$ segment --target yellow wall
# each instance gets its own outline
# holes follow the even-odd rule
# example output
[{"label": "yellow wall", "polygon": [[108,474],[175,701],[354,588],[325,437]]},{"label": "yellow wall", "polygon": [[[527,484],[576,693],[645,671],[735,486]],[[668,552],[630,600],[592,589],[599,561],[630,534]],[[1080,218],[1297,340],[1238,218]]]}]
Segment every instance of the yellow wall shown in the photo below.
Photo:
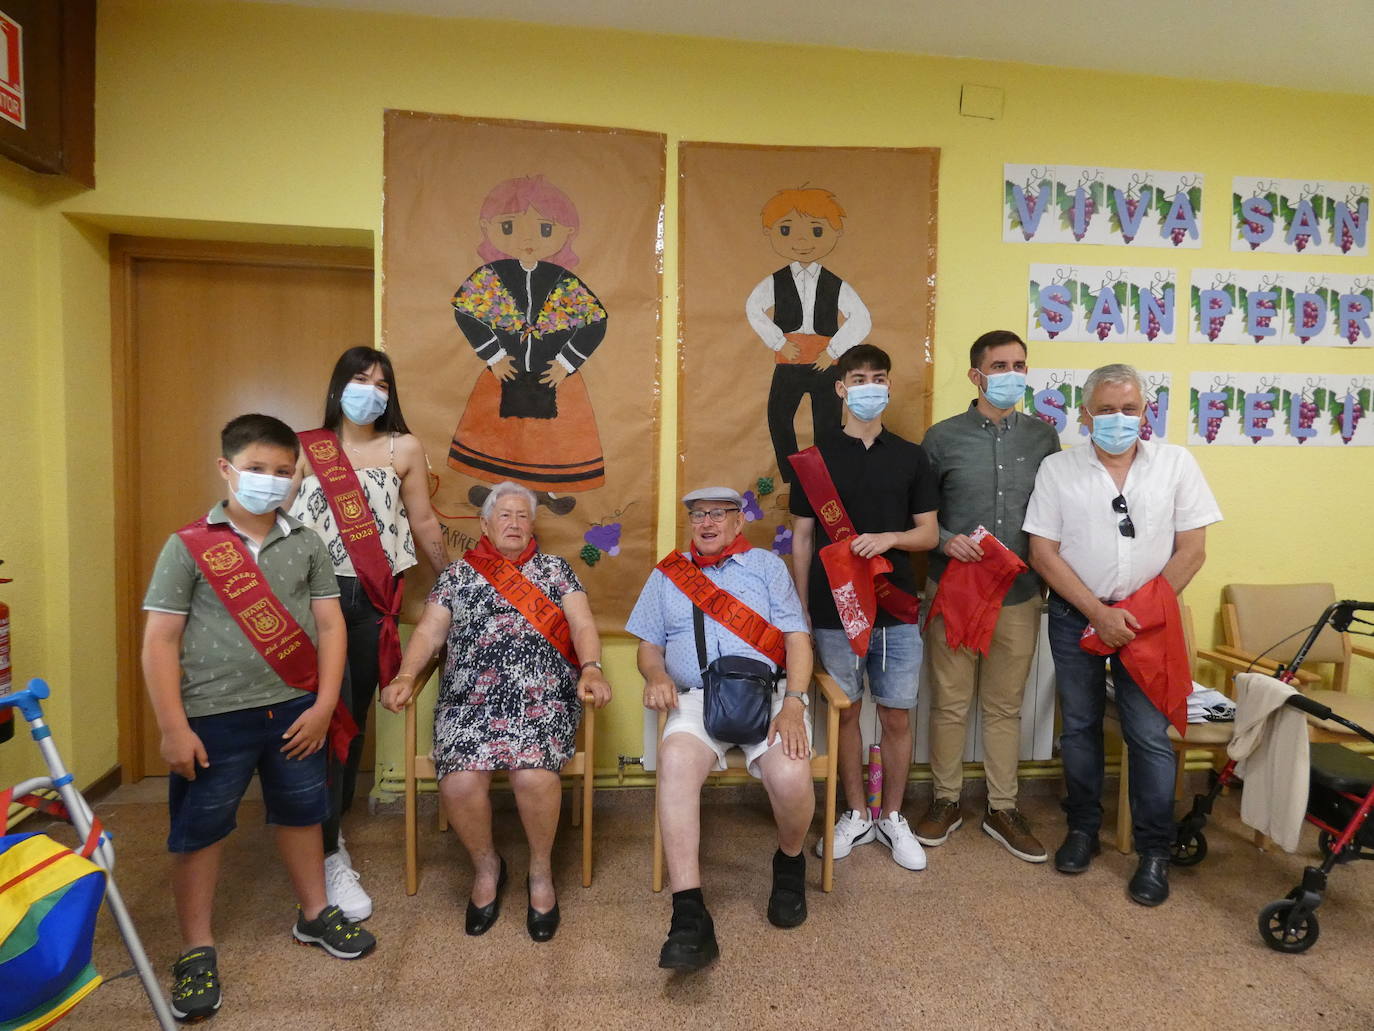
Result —
[{"label": "yellow wall", "polygon": [[[995,325],[1023,329],[1027,264],[1033,260],[1104,264],[1125,259],[1113,249],[1002,245],[998,202],[1003,162],[1041,161],[1201,171],[1209,178],[1203,251],[1133,254],[1132,263],[1192,266],[1371,272],[1374,260],[1289,259],[1230,253],[1226,226],[1232,174],[1367,181],[1374,175],[1374,99],[970,61],[184,0],[101,0],[98,42],[97,190],[81,193],[8,168],[0,173],[0,225],[20,256],[0,284],[0,340],[19,344],[4,378],[6,451],[0,549],[26,581],[5,595],[18,610],[20,673],[42,670],[68,685],[76,701],[53,716],[87,780],[115,762],[113,634],[108,598],[114,542],[104,518],[110,499],[108,309],[104,238],[107,231],[318,241],[320,234],[379,232],[381,205],[382,110],[387,107],[658,130],[677,140],[941,147],[935,416],[951,415],[967,402],[964,350],[974,335]],[[1374,451],[1233,448],[1199,456],[1228,517],[1211,535],[1209,562],[1189,592],[1204,641],[1227,580],[1331,579],[1342,596],[1374,595],[1374,555],[1362,513],[1374,509]],[[1033,362],[1083,368],[1122,358],[1170,372],[1181,387],[1192,370],[1223,369],[1374,373],[1374,352],[1178,345],[1127,349],[1054,342],[1036,345]],[[611,649],[611,675],[619,690],[597,765],[640,750],[638,688],[628,645]],[[963,82],[1005,89],[1002,120],[961,119],[957,108]],[[675,326],[675,189],[669,188],[663,324]],[[36,450],[40,498],[14,491],[15,474],[31,470]],[[663,489],[664,549],[675,534],[674,484]],[[666,426],[673,426],[675,360],[664,360]],[[19,531],[37,503],[39,547]],[[675,469],[669,431],[659,467]],[[1173,437],[1180,440],[1183,411],[1176,409]],[[14,759],[0,754],[0,780]]]}]

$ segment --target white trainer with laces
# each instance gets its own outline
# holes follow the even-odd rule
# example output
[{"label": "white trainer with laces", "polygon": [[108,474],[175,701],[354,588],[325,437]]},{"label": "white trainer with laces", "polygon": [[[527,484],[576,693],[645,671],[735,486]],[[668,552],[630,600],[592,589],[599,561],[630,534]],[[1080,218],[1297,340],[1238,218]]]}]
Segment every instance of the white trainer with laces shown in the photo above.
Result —
[{"label": "white trainer with laces", "polygon": [[[834,834],[834,859],[847,857],[854,847],[871,842],[875,839],[876,827],[873,821],[869,818],[867,810],[846,810],[836,822]],[[824,858],[824,836],[817,842],[815,850],[819,857]]]},{"label": "white trainer with laces", "polygon": [[365,920],[372,915],[373,905],[370,897],[361,886],[359,873],[349,865],[345,854],[341,850],[326,857],[324,861],[327,903],[339,908],[347,920],[354,922]]},{"label": "white trainer with laces", "polygon": [[910,828],[906,819],[898,812],[893,811],[885,815],[878,820],[876,825],[877,839],[891,850],[894,861],[906,869],[917,871],[925,869],[927,864],[926,854]]}]

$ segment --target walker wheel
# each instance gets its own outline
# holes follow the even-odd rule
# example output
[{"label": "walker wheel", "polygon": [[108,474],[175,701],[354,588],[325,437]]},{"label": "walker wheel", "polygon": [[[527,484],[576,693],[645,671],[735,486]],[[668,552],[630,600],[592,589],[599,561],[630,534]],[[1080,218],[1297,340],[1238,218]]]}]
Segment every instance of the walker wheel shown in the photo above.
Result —
[{"label": "walker wheel", "polygon": [[1207,854],[1208,848],[1206,837],[1201,831],[1195,831],[1176,841],[1172,847],[1171,858],[1172,865],[1184,867],[1193,866],[1201,863]]},{"label": "walker wheel", "polygon": [[[1329,857],[1333,854],[1336,836],[1329,831],[1320,831],[1318,838],[1318,846],[1321,853],[1324,857]],[[1348,863],[1358,858],[1359,846],[1353,841],[1336,856],[1336,863]]]},{"label": "walker wheel", "polygon": [[1295,905],[1295,901],[1287,898],[1269,904],[1260,911],[1258,919],[1259,932],[1266,945],[1276,951],[1291,954],[1304,952],[1315,944],[1319,935],[1319,923],[1315,913],[1309,913],[1299,922],[1290,928],[1288,924],[1290,915]]}]

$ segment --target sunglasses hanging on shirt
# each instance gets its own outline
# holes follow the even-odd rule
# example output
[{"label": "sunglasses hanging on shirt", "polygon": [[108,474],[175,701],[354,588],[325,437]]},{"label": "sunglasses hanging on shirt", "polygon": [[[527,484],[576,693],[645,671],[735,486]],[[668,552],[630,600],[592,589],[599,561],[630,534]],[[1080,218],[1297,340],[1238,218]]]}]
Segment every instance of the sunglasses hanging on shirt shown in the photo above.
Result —
[{"label": "sunglasses hanging on shirt", "polygon": [[1122,516],[1118,524],[1119,533],[1124,537],[1133,539],[1135,535],[1135,529],[1132,521],[1128,513],[1128,506],[1124,494],[1119,494],[1111,501],[1111,506],[1114,511]]}]

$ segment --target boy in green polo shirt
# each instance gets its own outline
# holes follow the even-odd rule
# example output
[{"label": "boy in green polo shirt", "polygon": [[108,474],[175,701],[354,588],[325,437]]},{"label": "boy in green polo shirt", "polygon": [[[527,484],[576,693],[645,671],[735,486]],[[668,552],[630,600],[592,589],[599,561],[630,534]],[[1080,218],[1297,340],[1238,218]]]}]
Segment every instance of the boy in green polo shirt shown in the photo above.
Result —
[{"label": "boy in green polo shirt", "polygon": [[[168,850],[174,854],[173,888],[184,951],[173,967],[172,1011],[179,1020],[194,1022],[213,1016],[222,1001],[210,920],[224,839],[235,828],[237,807],[255,772],[260,776],[267,816],[299,903],[293,934],[301,943],[319,945],[336,958],[359,959],[376,945],[372,935],[326,902],[320,826],[329,809],[324,748],[343,673],[346,639],[332,564],[320,537],[278,509],[290,488],[299,448],[295,432],[274,417],[250,413],[225,425],[218,467],[228,495],[204,519],[171,536],[159,556],[143,605],[148,614],[142,656],[145,681],[161,734],[161,754],[170,766]],[[314,645],[316,691],[289,686],[278,671],[287,653],[309,654],[302,639],[275,652],[262,644],[273,631],[289,634],[295,624]],[[256,585],[256,603],[231,613],[240,596]]]}]

